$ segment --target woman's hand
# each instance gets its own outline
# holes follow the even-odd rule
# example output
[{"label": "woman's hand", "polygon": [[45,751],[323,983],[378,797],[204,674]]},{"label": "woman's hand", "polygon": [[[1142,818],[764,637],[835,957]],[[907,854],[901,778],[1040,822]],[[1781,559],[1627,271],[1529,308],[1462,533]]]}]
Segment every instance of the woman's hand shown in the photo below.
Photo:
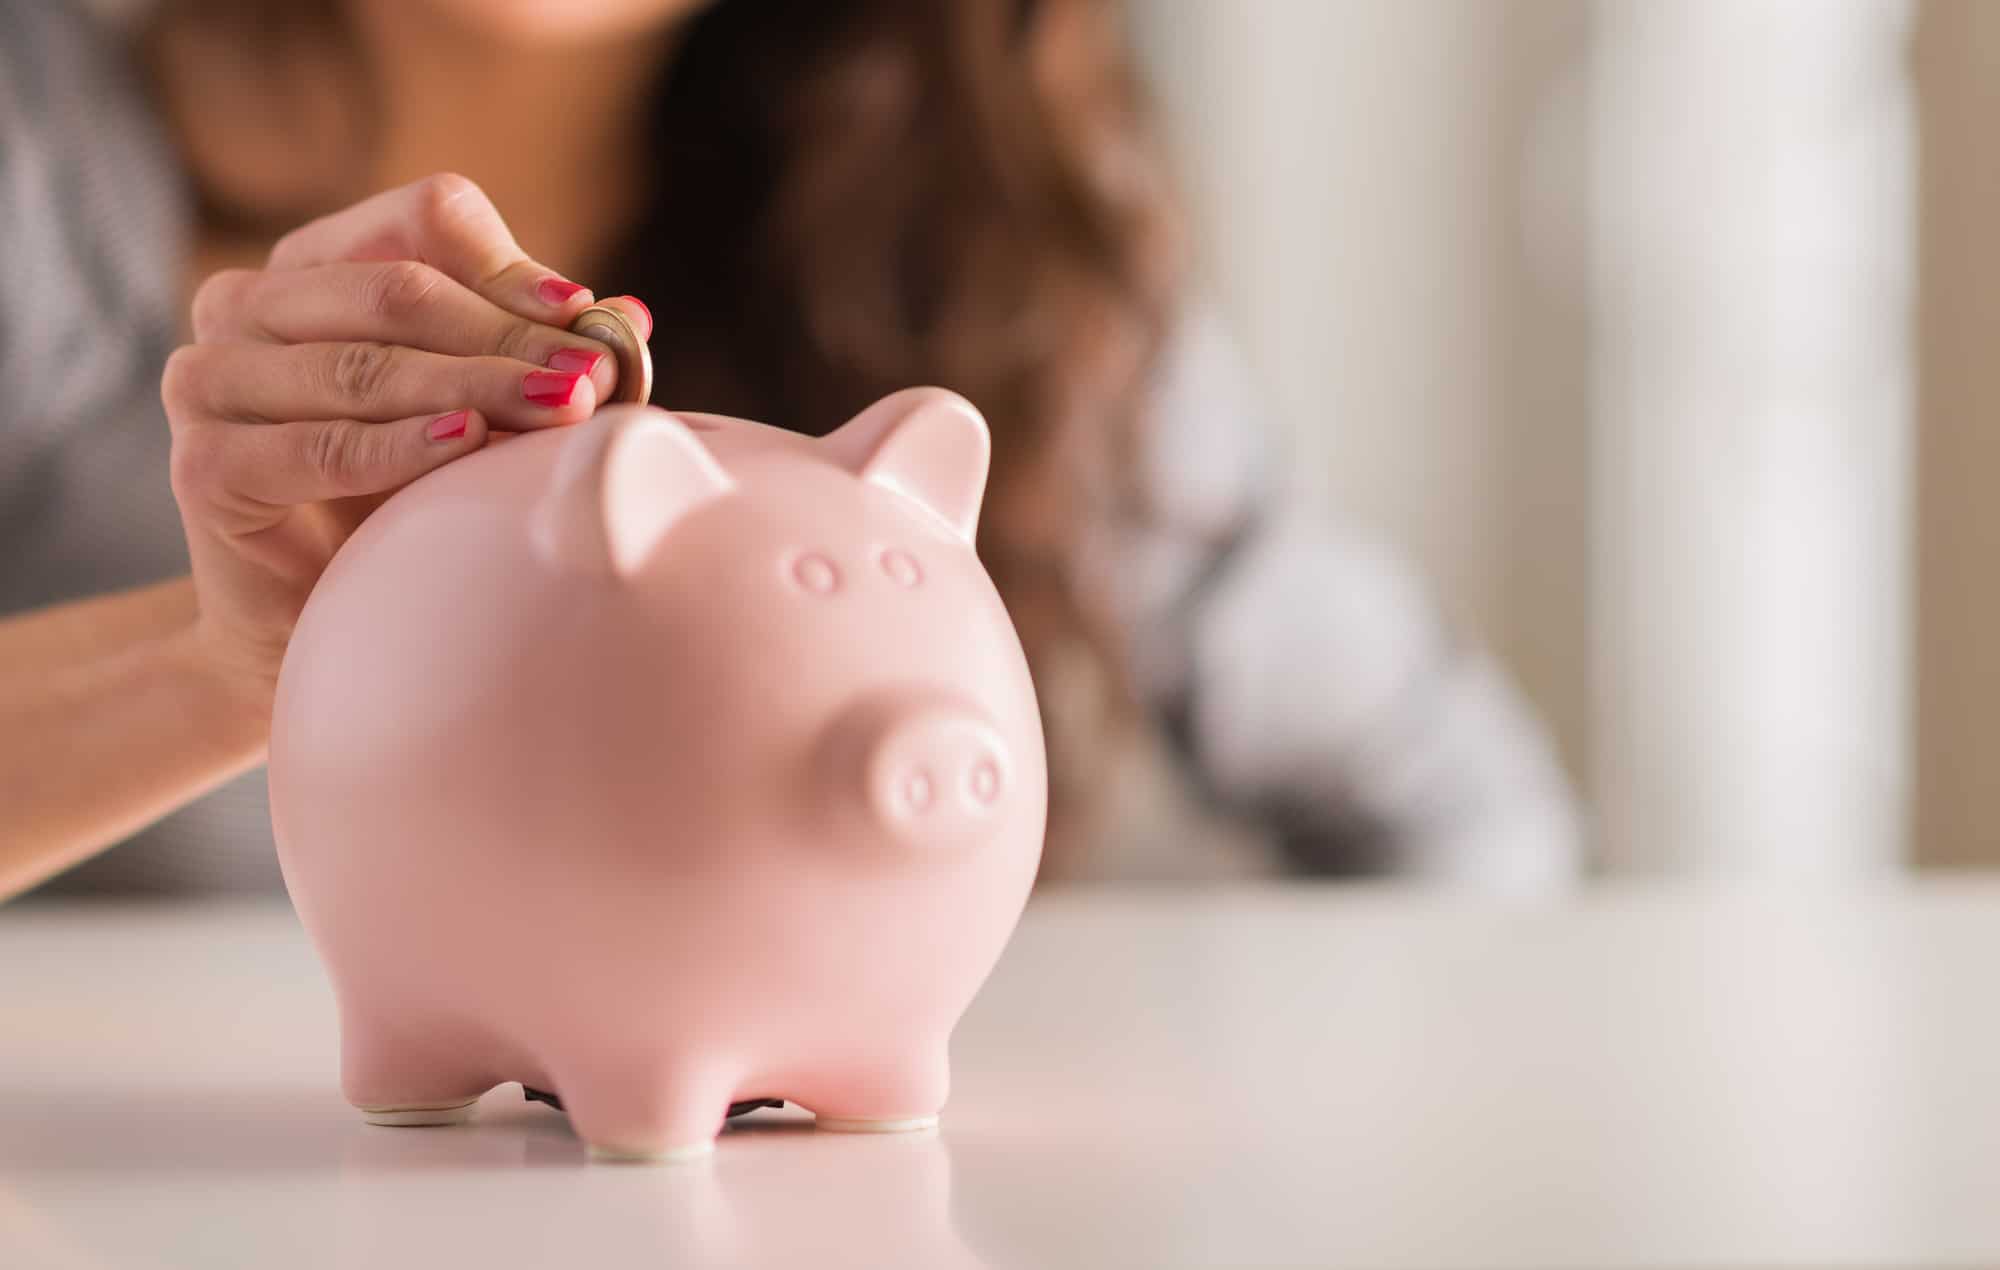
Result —
[{"label": "woman's hand", "polygon": [[[590,293],[526,257],[484,193],[463,177],[442,175],[382,194],[299,229],[276,244],[265,269],[219,272],[199,289],[193,309],[194,343],[176,350],[168,362],[161,392],[173,432],[171,478],[189,542],[198,608],[197,641],[250,709],[266,717],[279,663],[305,598],[336,550],[383,497],[434,468],[483,446],[491,430],[528,430],[580,422],[615,385],[615,362],[602,345],[567,333],[566,325],[593,301]],[[636,301],[619,300],[644,332],[651,319]]]}]

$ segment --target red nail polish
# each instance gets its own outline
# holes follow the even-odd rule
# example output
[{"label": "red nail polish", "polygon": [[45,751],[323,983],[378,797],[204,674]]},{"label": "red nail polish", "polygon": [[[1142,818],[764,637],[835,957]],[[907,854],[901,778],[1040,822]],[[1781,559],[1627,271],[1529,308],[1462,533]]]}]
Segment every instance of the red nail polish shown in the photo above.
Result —
[{"label": "red nail polish", "polygon": [[607,354],[576,349],[561,349],[547,358],[544,364],[552,370],[587,375],[592,373]]},{"label": "red nail polish", "polygon": [[644,337],[650,338],[653,328],[653,318],[649,308],[635,296],[627,295],[621,297],[639,310],[645,321]]},{"label": "red nail polish", "polygon": [[428,431],[429,438],[434,441],[445,441],[463,436],[467,431],[469,420],[469,410],[458,410],[437,417],[430,425]]},{"label": "red nail polish", "polygon": [[557,277],[548,277],[539,282],[536,289],[538,297],[547,304],[559,306],[587,290],[584,286]]},{"label": "red nail polish", "polygon": [[523,379],[523,395],[526,400],[544,407],[561,407],[572,403],[584,375],[572,372],[531,371]]}]

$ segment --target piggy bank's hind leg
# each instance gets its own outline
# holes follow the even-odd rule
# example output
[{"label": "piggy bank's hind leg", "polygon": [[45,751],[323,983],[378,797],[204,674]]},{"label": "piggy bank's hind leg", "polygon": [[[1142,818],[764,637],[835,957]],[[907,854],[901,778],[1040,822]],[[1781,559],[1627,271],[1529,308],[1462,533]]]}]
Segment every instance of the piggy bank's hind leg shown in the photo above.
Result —
[{"label": "piggy bank's hind leg", "polygon": [[457,1124],[469,1119],[480,1096],[498,1083],[490,1069],[490,1048],[484,1037],[463,1025],[425,1018],[418,1012],[342,1007],[342,1087],[347,1098],[371,1124],[391,1126],[425,1126]]},{"label": "piggy bank's hind leg", "polygon": [[814,1112],[818,1128],[838,1132],[908,1132],[934,1127],[949,1092],[949,1068],[945,1045],[919,1045],[869,1061],[852,1061],[830,1067],[795,1092],[794,1100]]},{"label": "piggy bank's hind leg", "polygon": [[701,1157],[711,1152],[734,1094],[734,1077],[710,1065],[668,1058],[595,1056],[553,1065],[559,1094],[574,1130],[595,1159],[626,1162],[668,1162]]}]

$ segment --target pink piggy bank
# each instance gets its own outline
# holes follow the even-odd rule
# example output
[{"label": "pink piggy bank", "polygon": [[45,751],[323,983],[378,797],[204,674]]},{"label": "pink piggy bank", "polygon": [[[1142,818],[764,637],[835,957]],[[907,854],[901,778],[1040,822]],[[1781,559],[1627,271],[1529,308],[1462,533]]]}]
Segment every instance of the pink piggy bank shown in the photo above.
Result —
[{"label": "pink piggy bank", "polygon": [[947,1038],[1011,935],[1037,870],[1046,814],[1046,764],[1035,699],[1018,637],[972,546],[991,445],[982,417],[955,394],[920,388],[888,397],[822,440],[736,419],[613,406],[578,428],[511,437],[428,476],[380,507],[341,550],[305,608],[281,674],[269,750],[273,820],[288,890],[329,971],[341,1011],[343,1092],[374,1123],[435,1124],[464,1119],[481,1093],[506,1080],[558,1094],[594,1155],[661,1160],[709,1151],[732,1102],[787,1098],[813,1111],[821,1128],[892,1131],[932,1125],[948,1093]]}]

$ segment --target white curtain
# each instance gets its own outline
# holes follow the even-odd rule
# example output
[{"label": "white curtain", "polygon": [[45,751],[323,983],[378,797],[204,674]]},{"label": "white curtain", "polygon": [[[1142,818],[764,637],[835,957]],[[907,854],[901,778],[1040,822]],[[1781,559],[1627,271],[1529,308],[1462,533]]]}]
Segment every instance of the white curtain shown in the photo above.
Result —
[{"label": "white curtain", "polygon": [[1603,865],[1620,872],[1862,874],[1902,858],[1909,773],[1911,94],[1904,66],[1909,0],[1135,0],[1134,16],[1197,200],[1211,288],[1345,520],[1403,545],[1437,584],[1450,610],[1503,651],[1552,719],[1592,806]]},{"label": "white curtain", "polygon": [[1909,483],[1912,447],[1908,332],[1913,249],[1911,95],[1904,64],[1908,4],[1898,0],[1607,0],[1596,5],[1594,90],[1588,102],[1593,215],[1592,758],[1604,849],[1616,869],[1844,874],[1894,865],[1902,855],[1908,780]]}]

